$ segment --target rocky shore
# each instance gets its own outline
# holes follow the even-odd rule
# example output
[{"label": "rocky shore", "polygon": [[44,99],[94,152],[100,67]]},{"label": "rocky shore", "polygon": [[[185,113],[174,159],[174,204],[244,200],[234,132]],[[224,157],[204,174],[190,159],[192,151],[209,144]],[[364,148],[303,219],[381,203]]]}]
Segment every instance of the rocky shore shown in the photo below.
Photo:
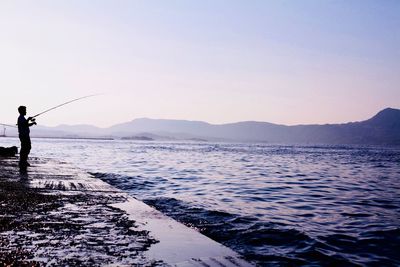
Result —
[{"label": "rocky shore", "polygon": [[[135,222],[127,217],[126,213],[110,205],[127,200],[123,194],[112,192],[112,190],[89,190],[82,181],[74,182],[70,181],[73,175],[62,173],[59,168],[49,162],[44,162],[34,158],[32,162],[33,167],[26,173],[20,173],[16,158],[0,158],[0,266],[15,265],[35,266],[50,265],[57,266],[64,265],[88,265],[92,266],[109,264],[124,265],[143,265],[147,266],[162,265],[162,262],[150,261],[143,254],[149,246],[157,241],[149,236],[147,231],[135,230]],[[48,171],[53,168],[53,172]]]}]

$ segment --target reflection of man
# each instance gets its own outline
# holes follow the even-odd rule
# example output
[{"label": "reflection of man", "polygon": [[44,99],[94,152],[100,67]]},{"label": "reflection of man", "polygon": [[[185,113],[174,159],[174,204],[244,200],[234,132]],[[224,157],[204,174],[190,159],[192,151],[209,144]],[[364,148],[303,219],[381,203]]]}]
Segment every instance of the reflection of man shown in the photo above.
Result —
[{"label": "reflection of man", "polygon": [[25,106],[21,106],[17,109],[20,115],[18,118],[18,126],[19,138],[21,142],[20,157],[19,165],[21,168],[25,168],[30,165],[27,161],[31,148],[30,131],[29,127],[33,125],[36,125],[35,119],[31,117],[28,117],[28,119],[25,119],[26,112],[26,108]]}]

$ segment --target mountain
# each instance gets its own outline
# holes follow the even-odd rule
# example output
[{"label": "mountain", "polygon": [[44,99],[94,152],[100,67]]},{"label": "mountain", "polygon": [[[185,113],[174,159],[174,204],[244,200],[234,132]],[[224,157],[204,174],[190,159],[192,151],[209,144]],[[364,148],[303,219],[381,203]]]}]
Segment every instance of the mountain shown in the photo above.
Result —
[{"label": "mountain", "polygon": [[388,108],[381,111],[370,119],[360,122],[355,122],[343,124],[307,125],[286,126],[264,122],[260,122],[250,121],[218,125],[214,125],[199,121],[165,120],[148,119],[144,118],[140,119],[136,119],[130,122],[116,125],[108,129],[110,134],[119,135],[125,135],[129,133],[142,131],[167,136],[174,136],[187,137],[191,136],[210,140],[217,139],[223,140],[279,143],[313,143],[336,144],[400,144],[400,110],[396,109]]},{"label": "mountain", "polygon": [[200,121],[168,120],[142,118],[119,124],[106,128],[100,128],[88,125],[62,125],[55,127],[36,127],[32,132],[32,136],[70,137],[111,138],[120,138],[136,140],[198,140],[221,141],[235,141],[281,143],[318,144],[375,144],[400,145],[400,109],[387,108],[379,112],[373,117],[365,121],[340,124],[310,125],[302,125],[288,126],[269,123],[252,121],[215,125]]}]

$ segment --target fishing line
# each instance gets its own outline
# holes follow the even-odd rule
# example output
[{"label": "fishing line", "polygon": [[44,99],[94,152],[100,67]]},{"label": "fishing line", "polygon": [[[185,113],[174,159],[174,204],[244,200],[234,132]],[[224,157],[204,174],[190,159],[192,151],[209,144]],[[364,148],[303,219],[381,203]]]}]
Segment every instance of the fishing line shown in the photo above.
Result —
[{"label": "fishing line", "polygon": [[101,94],[92,94],[94,95],[89,95],[74,99],[58,105],[54,107],[48,109],[42,112],[37,114],[32,117],[33,118],[37,117],[52,110],[56,109],[60,107],[76,101],[87,98],[100,95]]},{"label": "fishing line", "polygon": [[17,127],[12,125],[0,123],[1,126],[12,127],[13,128],[17,128]]}]

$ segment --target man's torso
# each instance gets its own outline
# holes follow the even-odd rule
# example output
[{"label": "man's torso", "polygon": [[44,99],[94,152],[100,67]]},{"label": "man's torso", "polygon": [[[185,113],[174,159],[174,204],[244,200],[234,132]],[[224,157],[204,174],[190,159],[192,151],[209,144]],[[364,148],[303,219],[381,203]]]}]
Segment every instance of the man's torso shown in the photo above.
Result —
[{"label": "man's torso", "polygon": [[28,122],[23,115],[20,115],[18,118],[18,128],[19,136],[25,137],[29,137],[30,132]]}]

